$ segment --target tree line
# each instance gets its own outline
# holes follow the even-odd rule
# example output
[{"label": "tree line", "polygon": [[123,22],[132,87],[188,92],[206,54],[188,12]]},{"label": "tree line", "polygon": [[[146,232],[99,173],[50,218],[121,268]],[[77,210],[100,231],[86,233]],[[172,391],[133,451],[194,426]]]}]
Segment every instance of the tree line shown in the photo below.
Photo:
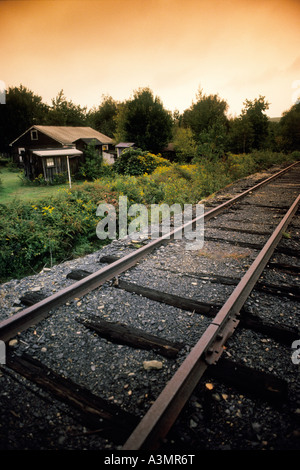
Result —
[{"label": "tree line", "polygon": [[150,88],[141,88],[133,92],[133,96],[122,102],[117,101],[108,95],[103,95],[100,104],[90,109],[75,104],[66,98],[62,89],[53,100],[50,106],[44,103],[42,98],[22,85],[18,87],[9,87],[6,93],[6,104],[0,106],[0,152],[9,153],[9,144],[32,125],[81,126],[89,126],[110,137],[116,142],[134,142],[138,148],[160,154],[170,141],[176,151],[176,161],[188,162],[199,156],[223,156],[226,152],[239,153],[248,153],[254,150],[270,150],[276,152],[288,152],[300,149],[300,100],[281,116],[279,121],[270,120],[267,115],[269,104],[263,95],[253,100],[245,100],[242,111],[238,117],[231,118],[227,116],[228,103],[217,95],[206,95],[200,88],[190,107],[181,113],[177,110],[172,113],[165,108],[160,98],[154,95]]}]

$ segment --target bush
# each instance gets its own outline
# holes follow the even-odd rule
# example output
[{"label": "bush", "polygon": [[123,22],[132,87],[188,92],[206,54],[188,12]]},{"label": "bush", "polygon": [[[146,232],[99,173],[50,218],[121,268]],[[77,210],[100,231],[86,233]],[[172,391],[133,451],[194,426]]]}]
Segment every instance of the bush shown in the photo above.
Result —
[{"label": "bush", "polygon": [[172,164],[169,161],[163,158],[159,155],[155,155],[147,151],[143,151],[140,149],[129,149],[122,152],[120,156],[115,163],[114,166],[115,171],[120,174],[136,176],[145,174],[146,173],[150,174],[158,167],[163,165],[167,166]]},{"label": "bush", "polygon": [[97,239],[96,229],[99,219],[96,215],[96,210],[100,200],[110,202],[115,198],[113,194],[108,192],[106,187],[102,185],[83,185],[70,190],[64,189],[59,191],[58,196],[34,203],[17,201],[4,205],[0,205],[0,241],[1,245],[0,262],[1,281],[30,274],[39,270],[44,266],[51,266],[66,259],[83,255],[100,247],[107,242]]},{"label": "bush", "polygon": [[139,184],[141,189],[140,194],[145,204],[157,204],[162,203],[165,199],[165,188],[163,184],[157,182],[153,179],[152,175],[145,175],[139,178]]},{"label": "bush", "polygon": [[20,180],[22,185],[29,186],[52,186],[59,185],[63,184],[67,182],[68,178],[67,172],[60,173],[58,174],[54,174],[52,180],[45,180],[44,176],[41,174],[32,180],[31,180],[25,176],[24,172],[23,172],[18,176]]},{"label": "bush", "polygon": [[58,185],[66,183],[68,179],[68,175],[67,172],[62,172],[64,173],[55,174],[54,173],[53,178],[50,184],[54,185]]},{"label": "bush", "polygon": [[268,150],[264,150],[266,151],[255,151],[250,154],[255,164],[255,171],[263,170],[268,168],[272,166],[272,165],[279,164],[287,163],[292,160],[292,159],[291,155],[289,155],[279,152],[272,152]]},{"label": "bush", "polygon": [[4,155],[0,153],[0,167],[2,166],[6,167],[5,166],[9,165],[9,164],[11,161],[11,159],[7,156]]},{"label": "bush", "polygon": [[228,184],[236,180],[247,176],[255,172],[267,169],[268,168],[275,164],[281,164],[290,162],[292,159],[291,155],[287,155],[282,153],[277,153],[269,151],[255,151],[249,154],[237,154],[239,155],[229,154],[221,159],[201,159],[197,166],[197,173],[196,180],[202,194],[202,197],[206,197],[224,187]]},{"label": "bush", "polygon": [[84,153],[84,157],[85,157],[84,161],[80,166],[78,172],[79,177],[84,178],[91,181],[100,177],[102,172],[102,168],[103,160],[102,154],[96,149],[94,141],[88,144],[86,149]]},{"label": "bush", "polygon": [[256,165],[254,160],[250,154],[240,154],[236,155],[232,154],[228,154],[224,167],[224,171],[231,177],[229,178],[234,180],[242,178],[250,174],[256,170]]},{"label": "bush", "polygon": [[231,179],[228,174],[225,164],[223,160],[216,161],[216,160],[211,161],[207,160],[199,164],[197,169],[196,176],[196,181],[199,188],[198,190],[201,195],[201,198],[206,197],[226,186],[226,185],[230,183]]},{"label": "bush", "polygon": [[121,176],[123,175],[118,175],[115,179],[110,182],[109,185],[110,190],[117,193],[117,194],[127,196],[128,202],[133,203],[144,203],[142,188],[139,183],[138,177],[134,176],[127,175]]},{"label": "bush", "polygon": [[157,182],[162,182],[162,181],[166,182],[171,179],[183,178],[187,180],[193,180],[197,166],[195,165],[181,165],[177,163],[174,163],[167,166],[161,166],[154,170],[151,176]]},{"label": "bush", "polygon": [[14,172],[16,173],[20,171],[20,169],[17,164],[10,160],[9,160],[6,165],[7,170],[12,171],[10,172]]},{"label": "bush", "polygon": [[300,160],[300,151],[294,151],[293,153],[292,151],[291,158],[296,161],[299,160]]}]

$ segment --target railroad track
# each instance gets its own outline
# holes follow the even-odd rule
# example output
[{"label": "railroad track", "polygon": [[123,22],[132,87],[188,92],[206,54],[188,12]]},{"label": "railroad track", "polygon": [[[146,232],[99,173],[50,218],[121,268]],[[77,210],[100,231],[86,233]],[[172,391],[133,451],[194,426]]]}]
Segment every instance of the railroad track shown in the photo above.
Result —
[{"label": "railroad track", "polygon": [[[223,193],[221,199],[211,199],[205,210],[205,243],[202,249],[187,251],[185,239],[177,240],[167,235],[155,240],[144,238],[114,242],[100,253],[55,268],[56,278],[48,271],[19,282],[12,281],[3,285],[0,339],[6,343],[6,364],[2,366],[2,416],[0,432],[3,448],[85,448],[135,450],[163,449],[169,452],[221,448],[299,448],[299,406],[298,359],[292,348],[299,339],[299,218],[297,211],[299,203],[300,169],[297,163],[260,181],[244,180],[240,188],[235,184],[235,195]],[[254,414],[256,405],[261,415],[268,413],[268,425]],[[36,421],[41,431],[35,438],[33,428]],[[36,410],[33,418],[28,419],[31,407]],[[44,419],[41,406],[49,410]]]}]

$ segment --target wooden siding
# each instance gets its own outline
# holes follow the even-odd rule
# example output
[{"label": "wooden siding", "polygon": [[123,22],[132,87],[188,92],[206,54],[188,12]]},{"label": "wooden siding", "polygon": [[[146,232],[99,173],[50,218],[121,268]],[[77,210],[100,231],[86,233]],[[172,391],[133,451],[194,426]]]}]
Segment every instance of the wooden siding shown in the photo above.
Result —
[{"label": "wooden siding", "polygon": [[41,148],[51,148],[55,147],[58,148],[63,146],[58,142],[45,134],[36,130],[38,138],[37,140],[32,140],[31,137],[31,132],[30,130],[27,132],[21,137],[18,140],[14,145],[14,147],[21,148],[23,147],[27,149]]},{"label": "wooden siding", "polygon": [[[43,176],[45,180],[50,182],[53,181],[53,177],[57,174],[57,175],[65,173],[67,174],[67,159],[65,156],[43,157],[37,156],[31,153],[32,152],[28,152],[23,156],[23,160],[25,175],[28,179],[33,180],[41,175]],[[74,175],[78,171],[79,163],[79,157],[73,157],[69,159],[70,167],[70,172]],[[47,161],[53,160],[53,166],[47,166]]]},{"label": "wooden siding", "polygon": [[[42,161],[44,177],[46,181],[52,181],[54,176],[55,175],[59,175],[65,173],[66,175],[68,170],[67,167],[67,156],[56,156],[54,157],[39,157]],[[70,170],[71,175],[78,171],[79,161],[79,157],[73,157],[69,158],[69,162]],[[48,166],[47,163],[49,160],[53,160],[54,166]]]}]

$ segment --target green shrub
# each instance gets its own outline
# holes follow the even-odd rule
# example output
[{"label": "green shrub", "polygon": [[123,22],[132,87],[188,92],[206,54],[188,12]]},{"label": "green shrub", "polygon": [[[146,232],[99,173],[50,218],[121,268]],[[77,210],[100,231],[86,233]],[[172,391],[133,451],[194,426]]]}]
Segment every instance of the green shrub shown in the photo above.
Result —
[{"label": "green shrub", "polygon": [[96,211],[99,201],[112,200],[114,195],[108,192],[106,187],[94,185],[93,188],[76,187],[72,190],[60,190],[58,196],[34,203],[17,201],[4,205],[0,205],[0,241],[1,245],[0,262],[1,281],[10,278],[20,277],[37,271],[44,266],[51,266],[66,259],[80,256],[100,247],[107,242],[97,239],[96,228],[99,219],[96,215]]},{"label": "green shrub", "polygon": [[228,155],[225,161],[224,169],[232,181],[233,180],[238,179],[246,176],[250,174],[254,171],[256,171],[256,165],[254,160],[250,154],[240,154],[236,155],[232,154],[228,154]]},{"label": "green shrub", "polygon": [[95,141],[90,142],[84,152],[84,162],[80,166],[78,172],[79,177],[84,178],[91,181],[100,177],[102,172],[102,168],[103,160],[102,153],[97,150],[95,145]]},{"label": "green shrub", "polygon": [[142,197],[144,204],[157,204],[161,203],[165,200],[165,196],[164,185],[160,183],[156,182],[152,175],[144,175],[139,178],[140,196]]},{"label": "green shrub", "polygon": [[57,185],[63,184],[67,182],[68,178],[68,176],[67,172],[62,172],[64,173],[55,174],[54,173],[53,178],[50,184]]},{"label": "green shrub", "polygon": [[6,165],[7,170],[11,171],[12,172],[16,172],[16,173],[20,171],[20,169],[17,164],[10,160],[9,160]]},{"label": "green shrub", "polygon": [[54,174],[51,180],[45,180],[44,176],[41,174],[32,180],[28,179],[25,175],[23,171],[18,177],[23,185],[28,186],[52,186],[59,185],[63,184],[67,182],[68,178],[67,172],[60,173],[58,174]]},{"label": "green shrub", "polygon": [[272,165],[279,164],[287,163],[292,160],[291,155],[289,155],[279,152],[272,152],[268,150],[264,150],[266,151],[254,151],[250,154],[254,161],[256,166],[255,171],[263,170],[268,168],[272,166]]},{"label": "green shrub", "polygon": [[200,163],[197,168],[196,177],[196,181],[199,188],[199,194],[201,194],[201,198],[206,197],[226,186],[231,180],[226,169],[225,164],[223,160],[217,161],[204,160],[201,165]]},{"label": "green shrub", "polygon": [[292,159],[298,161],[296,160],[300,160],[300,151],[294,151],[293,153],[292,151],[291,157]]},{"label": "green shrub", "polygon": [[171,165],[169,161],[163,158],[159,155],[155,155],[147,151],[143,151],[140,149],[129,149],[124,151],[123,151],[115,163],[114,166],[115,171],[120,174],[136,176],[146,174],[144,173],[150,174],[159,166],[166,165],[164,166]]},{"label": "green shrub", "polygon": [[119,175],[109,183],[109,187],[111,191],[118,193],[116,194],[127,196],[128,202],[133,203],[142,203],[143,199],[142,188],[140,187],[138,177],[134,176],[127,175],[123,176]]},{"label": "green shrub", "polygon": [[205,197],[217,191],[236,180],[247,176],[258,171],[265,170],[275,164],[281,164],[290,162],[292,160],[291,155],[287,155],[282,153],[277,153],[269,151],[255,151],[248,154],[239,154],[237,155],[229,154],[225,157],[221,159],[208,159],[202,158],[197,166],[197,174],[196,178],[200,193]]},{"label": "green shrub", "polygon": [[168,204],[178,203],[182,204],[187,203],[194,203],[198,201],[199,192],[195,177],[196,177],[196,173],[197,165],[182,165],[175,163],[168,166],[160,166],[152,173],[151,177],[152,185],[157,187],[161,195],[160,202],[164,202]]},{"label": "green shrub", "polygon": [[11,161],[11,159],[9,157],[5,156],[4,155],[0,153],[0,167],[2,166],[4,167],[8,165]]}]

